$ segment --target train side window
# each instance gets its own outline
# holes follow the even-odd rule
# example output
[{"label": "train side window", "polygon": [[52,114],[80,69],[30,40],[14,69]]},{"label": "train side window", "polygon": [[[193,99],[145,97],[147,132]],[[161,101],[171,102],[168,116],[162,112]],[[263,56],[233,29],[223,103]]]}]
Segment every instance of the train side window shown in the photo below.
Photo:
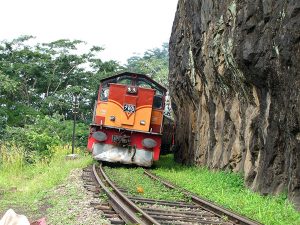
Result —
[{"label": "train side window", "polygon": [[153,108],[157,109],[161,109],[163,104],[162,96],[155,95],[154,97],[153,104]]},{"label": "train side window", "polygon": [[109,91],[109,87],[107,86],[105,87],[104,87],[101,89],[100,98],[101,101],[107,101],[108,99]]}]

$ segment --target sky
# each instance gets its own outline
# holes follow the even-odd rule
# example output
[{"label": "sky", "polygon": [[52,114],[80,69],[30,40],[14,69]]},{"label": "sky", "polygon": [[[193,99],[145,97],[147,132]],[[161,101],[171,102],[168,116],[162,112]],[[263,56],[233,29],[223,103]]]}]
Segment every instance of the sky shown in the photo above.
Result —
[{"label": "sky", "polygon": [[0,40],[10,40],[21,35],[31,35],[35,36],[37,42],[49,42],[61,39],[78,39],[86,42],[90,45],[104,46],[105,50],[100,54],[101,59],[105,61],[112,59],[124,64],[129,57],[136,55],[142,56],[146,50],[161,47],[164,42],[169,42],[172,27],[178,0],[0,0]]}]

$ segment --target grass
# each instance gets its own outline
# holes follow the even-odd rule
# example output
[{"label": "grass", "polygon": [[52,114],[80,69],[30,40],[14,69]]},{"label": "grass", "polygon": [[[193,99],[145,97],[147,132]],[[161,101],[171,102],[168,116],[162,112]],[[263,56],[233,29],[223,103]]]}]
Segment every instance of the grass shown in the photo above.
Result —
[{"label": "grass", "polygon": [[38,203],[43,200],[50,189],[63,182],[69,174],[72,169],[77,168],[81,168],[91,164],[92,160],[90,156],[86,156],[77,148],[76,152],[81,154],[80,160],[66,160],[65,157],[70,151],[69,149],[62,147],[56,147],[53,152],[54,152],[51,162],[39,161],[31,165],[25,164],[22,159],[24,150],[13,147],[8,151],[2,148],[0,155],[2,160],[0,170],[0,211],[6,210],[9,208],[23,208],[29,211],[34,211],[38,210],[39,205]]},{"label": "grass", "polygon": [[268,225],[278,224],[287,225],[300,224],[300,213],[295,210],[284,194],[276,197],[268,196],[263,196],[253,192],[244,186],[244,183],[242,177],[235,173],[220,171],[211,171],[206,168],[181,166],[173,161],[173,155],[169,155],[167,156],[162,156],[160,160],[156,163],[156,167],[153,172],[158,175],[172,182],[177,185],[230,209],[255,220]]},{"label": "grass", "polygon": [[151,179],[143,175],[143,169],[138,167],[133,168],[129,168],[124,166],[125,167],[105,167],[105,171],[110,178],[119,186],[126,189],[130,195],[139,195],[142,197],[156,199],[161,200],[159,199],[170,200],[184,200],[183,195],[175,191],[171,191],[163,186],[158,182]]},{"label": "grass", "polygon": [[[206,168],[181,166],[181,165],[174,163],[172,155],[161,157],[153,172],[160,176],[165,178],[182,187],[234,211],[265,224],[300,224],[300,213],[296,211],[284,194],[277,197],[266,196],[262,196],[247,189],[244,185],[242,177],[237,174],[221,171],[210,171]],[[82,153],[80,160],[65,160],[65,156],[70,152],[67,148],[59,147],[55,148],[53,157],[50,162],[42,161],[38,161],[33,165],[26,165],[23,159],[25,155],[23,150],[12,146],[11,149],[0,149],[0,212],[12,208],[21,208],[33,212],[37,212],[41,202],[45,202],[44,200],[54,187],[64,182],[72,169],[85,167],[93,162],[90,155],[86,156]],[[123,167],[105,168],[107,173],[111,177],[122,187],[127,188],[129,193],[149,198],[175,200],[182,200],[183,196],[176,192],[170,192],[158,183],[144,176],[141,180],[143,170],[140,168],[127,168]],[[50,204],[57,205],[57,209],[63,213],[56,218],[63,217],[63,221],[73,221],[74,214],[64,216],[63,211],[58,207],[67,205],[69,200],[69,196],[79,196],[81,195],[70,187],[69,192],[65,197],[55,199],[51,199]]]}]

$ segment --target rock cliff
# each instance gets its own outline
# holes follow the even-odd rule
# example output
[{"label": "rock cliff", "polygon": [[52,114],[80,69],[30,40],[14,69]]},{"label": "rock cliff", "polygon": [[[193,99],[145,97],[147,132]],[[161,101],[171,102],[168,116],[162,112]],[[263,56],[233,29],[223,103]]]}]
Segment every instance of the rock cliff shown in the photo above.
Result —
[{"label": "rock cliff", "polygon": [[170,40],[170,71],[169,78],[171,99],[176,121],[175,160],[188,164],[205,165],[214,169],[230,169],[244,174],[246,184],[254,190],[263,193],[279,193],[287,190],[290,199],[296,203],[300,204],[300,43],[300,0],[179,0]]}]

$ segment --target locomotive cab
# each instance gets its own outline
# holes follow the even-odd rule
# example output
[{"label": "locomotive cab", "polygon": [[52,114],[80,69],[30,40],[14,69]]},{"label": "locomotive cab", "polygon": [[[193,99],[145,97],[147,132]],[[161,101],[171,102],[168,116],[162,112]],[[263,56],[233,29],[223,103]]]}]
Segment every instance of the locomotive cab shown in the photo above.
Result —
[{"label": "locomotive cab", "polygon": [[92,152],[94,158],[101,161],[118,162],[129,164],[134,164],[144,166],[151,166],[154,161],[159,159],[161,144],[164,105],[166,89],[145,75],[126,72],[118,75],[101,80],[98,96],[94,110],[93,121],[90,127],[90,133],[88,141],[88,150]]}]

